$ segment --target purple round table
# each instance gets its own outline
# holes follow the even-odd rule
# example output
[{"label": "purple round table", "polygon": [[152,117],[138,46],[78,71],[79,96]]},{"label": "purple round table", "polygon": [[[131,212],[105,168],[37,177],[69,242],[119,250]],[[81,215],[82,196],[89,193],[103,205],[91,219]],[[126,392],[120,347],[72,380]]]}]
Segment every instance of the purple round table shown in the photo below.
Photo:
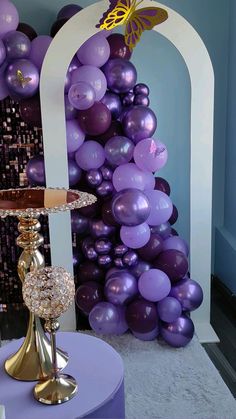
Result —
[{"label": "purple round table", "polygon": [[14,341],[8,344],[0,349],[0,404],[5,405],[6,413],[6,419],[53,419],[106,418],[114,419],[117,418],[125,419],[124,384],[124,376],[123,363],[119,354],[109,345],[100,339],[85,334],[62,332],[57,334],[57,343],[59,347],[67,351],[69,355],[69,362],[64,372],[70,374],[76,378],[79,387],[77,395],[70,401],[60,405],[52,406],[43,405],[35,400],[33,394],[33,389],[36,382],[22,382],[15,380],[8,376],[4,369],[4,363],[7,357],[18,349],[22,342],[22,339]]}]

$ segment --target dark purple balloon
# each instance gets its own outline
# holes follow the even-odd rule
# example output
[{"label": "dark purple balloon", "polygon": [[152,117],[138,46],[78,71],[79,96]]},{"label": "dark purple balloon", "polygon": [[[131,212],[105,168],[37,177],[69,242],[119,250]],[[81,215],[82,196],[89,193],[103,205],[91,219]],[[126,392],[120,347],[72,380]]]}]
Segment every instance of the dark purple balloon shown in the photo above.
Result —
[{"label": "dark purple balloon", "polygon": [[117,256],[124,256],[125,254],[126,253],[127,253],[129,249],[126,245],[122,244],[119,244],[115,246],[114,250],[114,254]]},{"label": "dark purple balloon", "polygon": [[93,106],[88,109],[80,111],[78,118],[81,129],[87,134],[93,136],[98,136],[106,132],[109,128],[111,124],[111,112],[103,103],[99,102],[95,102]]},{"label": "dark purple balloon", "polygon": [[146,245],[139,249],[137,249],[137,252],[141,259],[145,261],[152,261],[161,253],[163,245],[163,240],[161,236],[159,234],[155,233],[151,233],[150,239],[148,243]]},{"label": "dark purple balloon", "polygon": [[112,201],[112,212],[115,219],[119,224],[127,226],[136,226],[146,221],[150,213],[150,207],[148,199],[145,194],[141,191],[137,189],[124,189],[115,195]]},{"label": "dark purple balloon", "polygon": [[77,118],[78,114],[78,110],[73,107],[70,102],[68,98],[68,95],[65,95],[65,114],[66,120],[72,120]]},{"label": "dark purple balloon", "polygon": [[133,90],[135,95],[141,95],[139,94],[146,96],[150,95],[149,94],[149,88],[146,84],[142,83],[139,83],[135,85]]},{"label": "dark purple balloon", "polygon": [[54,38],[57,33],[64,25],[68,20],[68,18],[63,18],[56,20],[52,25],[50,31],[50,36]]},{"label": "dark purple balloon", "polygon": [[78,210],[75,210],[71,211],[71,224],[72,232],[78,234],[83,234],[87,232],[88,228],[88,219],[81,214],[80,213]]},{"label": "dark purple balloon", "polygon": [[135,266],[138,262],[138,257],[137,253],[132,250],[130,250],[124,255],[122,260],[124,265],[130,267]]},{"label": "dark purple balloon", "polygon": [[38,95],[33,96],[33,97],[21,100],[19,105],[19,109],[20,115],[23,121],[27,124],[34,127],[40,127],[42,126],[41,115],[41,111],[40,100],[39,95]]},{"label": "dark purple balloon", "polygon": [[183,239],[177,236],[171,236],[165,240],[163,244],[163,251],[169,250],[172,249],[178,250],[183,253],[184,253],[187,258],[189,254],[189,247],[186,241]]},{"label": "dark purple balloon", "polygon": [[122,106],[121,101],[119,95],[116,94],[111,92],[106,92],[106,93],[102,99],[101,102],[106,105],[109,110],[110,110],[112,117],[112,119],[116,119],[119,118],[120,115],[122,110]]},{"label": "dark purple balloon", "polygon": [[4,35],[3,40],[6,49],[7,57],[8,61],[17,59],[26,58],[29,56],[31,48],[31,42],[27,35],[21,32],[17,31],[11,31]]},{"label": "dark purple balloon", "polygon": [[97,238],[104,237],[108,237],[114,234],[115,230],[115,228],[104,223],[102,220],[98,219],[92,219],[94,220],[90,220],[90,232],[92,236],[92,237]]},{"label": "dark purple balloon", "polygon": [[134,332],[139,333],[146,333],[150,332],[158,326],[158,321],[156,304],[148,301],[142,298],[133,301],[127,308],[126,315],[126,320],[130,329]]},{"label": "dark purple balloon", "polygon": [[96,202],[93,204],[89,205],[85,207],[80,208],[80,211],[82,215],[89,217],[95,216],[97,213],[99,209],[99,204],[100,203]]},{"label": "dark purple balloon", "polygon": [[119,257],[118,257],[113,260],[113,261],[116,267],[119,268],[124,268],[125,266],[123,262],[123,259]]},{"label": "dark purple balloon", "polygon": [[95,263],[91,261],[85,260],[87,261],[82,262],[79,267],[78,276],[79,283],[83,283],[89,281],[95,281],[100,282],[104,279],[104,274],[101,268]]},{"label": "dark purple balloon", "polygon": [[38,36],[37,35],[37,34],[33,27],[32,27],[26,23],[20,22],[16,30],[21,32],[28,36],[28,37],[30,40],[31,41]]},{"label": "dark purple balloon", "polygon": [[169,220],[168,220],[171,225],[175,224],[178,218],[178,211],[175,205],[173,205],[173,211],[171,216]]},{"label": "dark purple balloon", "polygon": [[172,322],[176,321],[181,315],[182,311],[182,307],[179,301],[175,298],[169,296],[158,302],[157,307],[158,314],[161,320],[169,323]]},{"label": "dark purple balloon", "polygon": [[159,333],[159,327],[157,327],[150,332],[146,333],[142,333],[132,332],[135,337],[140,340],[147,341],[151,341],[157,338],[157,337]]},{"label": "dark purple balloon", "polygon": [[98,302],[102,301],[103,297],[102,286],[98,283],[94,281],[89,281],[84,284],[80,285],[76,292],[75,299],[75,301],[77,305],[84,313],[88,315],[92,309]]},{"label": "dark purple balloon", "polygon": [[142,94],[139,94],[135,96],[133,103],[136,106],[143,106],[148,107],[150,103],[150,101],[148,97]]},{"label": "dark purple balloon", "polygon": [[69,4],[61,8],[57,15],[57,19],[60,19],[65,18],[69,19],[83,9],[82,8],[82,7],[76,4]]},{"label": "dark purple balloon", "polygon": [[69,158],[68,161],[68,166],[69,182],[69,186],[71,187],[77,185],[81,177],[81,170],[76,163],[74,159]]},{"label": "dark purple balloon", "polygon": [[81,259],[82,257],[80,253],[77,248],[73,247],[73,267],[75,267],[81,263]]},{"label": "dark purple balloon", "polygon": [[107,61],[103,68],[103,71],[106,77],[107,81],[107,85],[110,90],[115,93],[119,93],[119,94],[128,92],[129,90],[133,88],[136,82],[137,78],[137,73],[136,69],[132,63],[126,60],[119,58],[114,58],[116,59],[111,59]]},{"label": "dark purple balloon", "polygon": [[114,304],[121,305],[126,304],[129,302],[137,295],[138,291],[137,281],[136,278],[127,272],[123,271],[112,274],[106,282],[104,290],[106,298],[110,302]]},{"label": "dark purple balloon", "polygon": [[169,196],[171,191],[169,183],[163,178],[159,177],[156,177],[155,180],[155,189],[158,190],[162,191],[163,192]]},{"label": "dark purple balloon", "polygon": [[39,155],[32,157],[28,162],[26,168],[26,175],[30,184],[32,185],[41,186],[45,186],[46,181],[45,176],[45,172],[44,157],[40,155]]},{"label": "dark purple balloon", "polygon": [[92,246],[85,248],[84,254],[86,258],[92,261],[96,261],[98,257],[98,255],[95,250],[93,246]]},{"label": "dark purple balloon", "polygon": [[110,226],[115,226],[115,227],[119,225],[114,218],[112,211],[112,205],[111,201],[107,201],[103,204],[102,209],[102,219],[104,223]]},{"label": "dark purple balloon", "polygon": [[95,242],[95,248],[96,252],[100,255],[104,255],[108,254],[111,250],[112,248],[112,244],[110,240],[106,238],[101,238]]},{"label": "dark purple balloon", "polygon": [[122,136],[123,134],[123,129],[121,123],[118,121],[112,121],[110,126],[107,131],[103,134],[99,135],[96,140],[100,142],[103,145],[111,138],[115,136]]},{"label": "dark purple balloon", "polygon": [[111,181],[107,181],[105,180],[96,188],[96,192],[98,196],[104,197],[108,196],[112,194],[114,190],[113,183]]},{"label": "dark purple balloon", "polygon": [[167,250],[159,254],[158,258],[153,262],[154,267],[161,270],[166,273],[169,278],[170,278],[172,282],[175,282],[182,278],[187,274],[188,270],[188,261],[185,255],[181,252],[177,250]]},{"label": "dark purple balloon", "polygon": [[131,268],[130,272],[137,278],[138,278],[145,272],[151,269],[151,264],[145,261],[141,260],[139,260],[137,264],[135,266]]},{"label": "dark purple balloon", "polygon": [[102,166],[101,169],[100,168],[102,174],[103,180],[112,180],[113,172],[113,171],[110,167],[104,166]]},{"label": "dark purple balloon", "polygon": [[181,315],[176,321],[171,323],[167,323],[163,322],[161,325],[160,330],[161,335],[165,341],[167,343],[171,346],[177,348],[183,347],[187,345],[191,340],[193,338],[194,332],[194,325],[191,319],[185,315]]},{"label": "dark purple balloon", "polygon": [[178,232],[173,228],[171,228],[171,236],[179,236]]},{"label": "dark purple balloon", "polygon": [[157,127],[157,121],[156,117],[154,113],[151,109],[144,106],[135,106],[126,113],[122,120],[122,125],[126,136],[134,141],[135,145],[136,144],[143,139],[150,138],[152,137]]},{"label": "dark purple balloon", "polygon": [[116,33],[109,35],[107,39],[110,46],[110,58],[120,58],[124,59],[129,60],[132,54],[132,53],[126,44],[124,35]]},{"label": "dark purple balloon", "polygon": [[195,281],[191,279],[187,278],[182,279],[172,286],[170,294],[171,296],[176,298],[181,304],[183,308],[183,310],[188,311],[192,311],[197,309],[201,304],[203,300],[203,292],[201,286]]},{"label": "dark purple balloon", "polygon": [[124,107],[131,107],[129,106],[133,105],[135,97],[134,93],[131,91],[124,95],[123,100],[122,98],[122,103]]},{"label": "dark purple balloon", "polygon": [[169,223],[167,222],[168,223],[164,223],[157,226],[151,227],[151,231],[152,233],[156,233],[158,234],[164,239],[170,236],[171,232],[171,227]]},{"label": "dark purple balloon", "polygon": [[91,187],[95,187],[99,186],[102,182],[103,179],[101,171],[98,169],[90,169],[86,174],[86,179],[88,183]]}]

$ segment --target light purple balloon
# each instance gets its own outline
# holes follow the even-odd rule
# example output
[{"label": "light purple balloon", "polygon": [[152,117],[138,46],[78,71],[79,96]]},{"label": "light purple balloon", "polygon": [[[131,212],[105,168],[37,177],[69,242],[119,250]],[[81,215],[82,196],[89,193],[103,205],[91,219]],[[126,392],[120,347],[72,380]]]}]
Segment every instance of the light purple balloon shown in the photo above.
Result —
[{"label": "light purple balloon", "polygon": [[69,96],[65,95],[65,114],[66,120],[71,120],[76,118],[78,114],[78,113],[77,109],[74,108],[69,101],[68,97]]},{"label": "light purple balloon", "polygon": [[145,191],[145,195],[148,197],[150,204],[151,211],[149,216],[147,220],[147,223],[152,226],[155,226],[159,225],[168,221],[172,213],[173,209],[173,205],[169,196],[162,192],[158,190],[147,190],[149,191]]},{"label": "light purple balloon", "polygon": [[76,84],[78,82],[84,82],[90,84],[93,88],[95,92],[96,96],[96,101],[100,101],[102,99],[106,92],[107,86],[107,82],[105,77],[102,71],[98,68],[94,66],[88,65],[84,65],[71,72],[71,82],[72,84]]},{"label": "light purple balloon", "polygon": [[114,136],[107,141],[104,148],[105,154],[105,156],[108,162],[111,166],[119,166],[119,165],[128,163],[132,158],[133,157],[134,145],[132,141],[126,137],[120,136]]},{"label": "light purple balloon", "polygon": [[52,40],[52,37],[51,37],[47,35],[40,35],[33,39],[33,40],[31,44],[31,50],[29,58],[36,66],[39,70],[40,71],[47,51]]},{"label": "light purple balloon", "polygon": [[[9,93],[19,99],[27,98],[31,97],[37,92],[39,84],[39,75],[38,70],[34,64],[30,61],[26,59],[21,59],[19,60],[14,60],[7,68],[5,74],[6,85],[9,91]],[[18,70],[19,72],[20,70],[25,80],[23,83],[17,75]]]},{"label": "light purple balloon", "polygon": [[188,257],[189,253],[189,249],[188,245],[185,240],[177,236],[173,236],[166,239],[163,243],[163,251],[173,249],[178,250],[185,254],[186,257]]},{"label": "light purple balloon", "polygon": [[113,235],[115,231],[115,228],[112,226],[106,225],[102,220],[98,219],[91,219],[89,224],[90,232],[91,236],[95,238],[108,237]]},{"label": "light purple balloon", "polygon": [[70,102],[76,109],[81,110],[85,110],[90,108],[94,104],[96,96],[94,88],[89,84],[84,82],[78,82],[76,83],[71,85],[68,92],[68,98]]},{"label": "light purple balloon", "polygon": [[113,183],[114,187],[117,191],[121,191],[123,189],[131,188],[138,189],[143,191],[145,188],[146,183],[146,179],[144,173],[133,163],[129,163],[118,166],[113,173]]},{"label": "light purple balloon", "polygon": [[25,58],[29,57],[30,52],[31,48],[31,42],[27,35],[19,31],[11,31],[4,35],[3,41],[6,49],[7,57],[7,59],[10,60]]},{"label": "light purple balloon", "polygon": [[104,163],[105,159],[104,149],[103,148],[98,142],[91,140],[92,141],[88,141],[84,142],[75,155],[75,158],[78,165],[80,167],[84,170],[97,169],[101,167]]},{"label": "light purple balloon", "polygon": [[144,333],[140,333],[132,331],[132,333],[137,339],[145,341],[151,341],[157,338],[157,337],[159,333],[159,328],[157,327],[150,332]]},{"label": "light purple balloon", "polygon": [[171,283],[167,275],[162,271],[158,269],[150,269],[149,271],[145,272],[140,276],[138,284],[138,288],[140,293],[143,297],[149,301],[155,302],[159,301],[168,296],[171,289]]},{"label": "light purple balloon", "polygon": [[120,237],[122,241],[124,244],[132,249],[136,249],[142,247],[149,241],[150,237],[150,229],[147,223],[142,223],[142,224],[132,227],[122,226],[120,232]]},{"label": "light purple balloon", "polygon": [[127,272],[122,271],[112,274],[106,282],[104,290],[105,295],[107,300],[112,303],[116,305],[123,305],[127,304],[137,295],[138,291],[137,281],[136,278]]},{"label": "light purple balloon", "polygon": [[176,321],[179,316],[180,318],[180,316],[182,312],[182,307],[180,303],[176,298],[170,297],[169,296],[158,302],[157,307],[158,314],[161,320],[169,323],[172,322]]},{"label": "light purple balloon", "polygon": [[140,141],[135,147],[134,152],[134,160],[137,165],[141,170],[154,172],[160,169],[165,166],[168,157],[168,153],[165,145],[158,140],[157,141],[151,138],[149,138]]},{"label": "light purple balloon", "polygon": [[2,65],[6,57],[6,49],[4,44],[2,40],[0,38],[0,66]]},{"label": "light purple balloon", "polygon": [[67,149],[68,153],[74,152],[78,150],[84,142],[85,136],[84,132],[81,129],[77,120],[69,120],[67,122],[66,120],[66,125],[67,145]]},{"label": "light purple balloon", "polygon": [[153,190],[155,187],[155,176],[150,172],[143,172],[144,180],[144,190]]},{"label": "light purple balloon", "polygon": [[79,49],[77,53],[77,56],[80,62],[84,65],[92,65],[98,67],[102,67],[106,63],[109,58],[110,54],[110,48],[109,44],[107,40],[104,36],[98,33],[88,39]]},{"label": "light purple balloon", "polygon": [[117,330],[117,326],[120,320],[119,312],[116,306],[108,302],[100,302],[92,309],[89,315],[89,322],[91,327],[96,333],[105,335],[109,335],[116,334]]},{"label": "light purple balloon", "polygon": [[1,0],[0,3],[0,37],[4,36],[8,32],[16,29],[19,23],[19,15],[17,10],[13,3],[7,0]]}]

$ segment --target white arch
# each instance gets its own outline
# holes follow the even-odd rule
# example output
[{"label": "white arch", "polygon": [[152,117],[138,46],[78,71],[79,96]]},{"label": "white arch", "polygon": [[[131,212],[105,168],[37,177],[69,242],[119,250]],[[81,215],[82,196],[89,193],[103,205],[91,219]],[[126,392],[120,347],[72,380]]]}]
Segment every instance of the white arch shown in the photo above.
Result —
[{"label": "white arch", "polygon": [[[153,29],[168,39],[178,49],[186,64],[189,72],[191,83],[191,147],[190,186],[190,241],[191,271],[192,277],[199,281],[204,291],[204,302],[194,315],[194,320],[199,338],[203,341],[216,341],[216,336],[210,325],[210,286],[211,264],[211,234],[212,212],[212,180],[213,146],[214,83],[214,74],[211,61],[207,50],[199,35],[186,19],[173,10],[164,6],[169,15],[168,20]],[[108,6],[108,0],[103,0],[84,9],[68,21],[57,34],[50,46],[44,61],[41,76],[40,92],[42,112],[44,147],[47,186],[68,187],[68,171],[66,153],[66,137],[64,107],[64,81],[68,66],[72,58],[80,46],[91,36],[99,31],[96,27],[97,22]],[[60,264],[72,271],[70,220],[69,214],[50,215],[50,232],[52,263],[56,265]],[[64,328],[71,329],[75,328],[74,312],[69,312],[63,321]],[[163,4],[149,0],[142,2],[142,7],[158,6],[163,8]]]}]

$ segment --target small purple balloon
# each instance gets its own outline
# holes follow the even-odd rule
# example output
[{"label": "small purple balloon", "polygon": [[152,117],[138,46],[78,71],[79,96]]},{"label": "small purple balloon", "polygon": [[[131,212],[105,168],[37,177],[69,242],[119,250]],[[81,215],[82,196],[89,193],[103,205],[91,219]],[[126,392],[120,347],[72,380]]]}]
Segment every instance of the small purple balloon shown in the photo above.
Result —
[{"label": "small purple balloon", "polygon": [[[67,149],[68,153],[71,153],[76,151],[80,148],[83,143],[85,138],[85,134],[82,130],[78,121],[74,119],[75,120],[70,120],[66,121],[66,125],[67,145]],[[80,168],[84,168],[80,166],[79,164]]]},{"label": "small purple balloon", "polygon": [[84,252],[85,257],[90,260],[92,261],[96,261],[98,257],[98,256],[93,246],[89,247],[87,247]]},{"label": "small purple balloon", "polygon": [[100,302],[94,306],[89,315],[89,322],[91,327],[96,333],[106,335],[116,334],[117,326],[120,320],[119,312],[116,306],[108,302]]},{"label": "small purple balloon", "polygon": [[69,120],[76,119],[77,115],[78,117],[78,112],[76,108],[74,107],[73,106],[70,102],[67,95],[65,95],[65,114],[66,120]]},{"label": "small purple balloon", "polygon": [[182,307],[180,303],[177,299],[170,296],[169,296],[158,302],[157,308],[158,314],[161,320],[165,322],[170,323],[176,321],[181,315],[182,311]]},{"label": "small purple balloon", "polygon": [[115,266],[118,268],[125,268],[125,266],[122,259],[123,258],[117,257],[113,260]]},{"label": "small purple balloon", "polygon": [[136,277],[137,278],[139,278],[142,274],[143,273],[151,269],[151,264],[142,260],[139,260],[137,264],[133,267],[130,269],[130,273]]},{"label": "small purple balloon", "polygon": [[99,186],[102,182],[103,179],[101,171],[97,169],[90,169],[86,174],[86,179],[90,187],[95,187]]},{"label": "small purple balloon", "polygon": [[58,13],[57,15],[57,19],[60,19],[65,18],[69,19],[83,9],[82,8],[82,7],[76,4],[69,4],[67,5],[62,7]]},{"label": "small purple balloon", "polygon": [[127,251],[128,253],[129,248],[128,250],[128,247],[123,244],[118,244],[120,245],[116,245],[114,249],[114,254],[117,256],[124,256]]},{"label": "small purple balloon", "polygon": [[114,304],[119,305],[125,305],[133,299],[137,295],[138,291],[137,281],[136,278],[127,272],[123,271],[112,274],[107,281],[104,289],[105,295],[108,301]]},{"label": "small purple balloon", "polygon": [[125,266],[131,267],[136,265],[138,261],[138,257],[137,253],[131,250],[129,250],[123,257],[122,261]]},{"label": "small purple balloon", "polygon": [[124,107],[129,107],[133,105],[135,97],[134,93],[131,91],[124,95],[123,100],[122,98],[122,103]]},{"label": "small purple balloon", "polygon": [[190,342],[193,337],[194,333],[194,325],[191,319],[185,315],[181,315],[177,320],[171,323],[166,323],[164,321],[161,325],[160,330],[161,335],[165,341],[167,343],[171,346],[177,348],[184,347]]},{"label": "small purple balloon", "polygon": [[147,244],[141,248],[137,250],[139,257],[145,261],[152,261],[160,254],[163,249],[163,240],[161,236],[159,234],[155,233],[151,233],[150,239],[149,240]]},{"label": "small purple balloon", "polygon": [[150,229],[147,223],[143,223],[141,224],[136,226],[130,227],[126,226],[122,226],[120,232],[120,237],[122,241],[124,244],[132,249],[137,249],[144,246],[149,240],[150,238]]},{"label": "small purple balloon", "polygon": [[142,298],[139,298],[128,305],[126,312],[126,320],[130,329],[136,333],[148,333],[154,330],[158,325],[158,321],[156,305],[152,302],[146,300]]},{"label": "small purple balloon", "polygon": [[149,301],[155,302],[159,301],[168,296],[171,289],[171,283],[167,275],[163,271],[156,269],[151,269],[142,274],[139,279],[138,286],[139,291],[142,296]]},{"label": "small purple balloon", "polygon": [[96,193],[101,197],[106,197],[112,194],[114,190],[114,189],[113,185],[111,181],[106,181],[104,180],[96,189]]},{"label": "small purple balloon", "polygon": [[76,163],[74,159],[69,158],[68,161],[68,167],[69,181],[69,185],[70,187],[74,186],[80,181],[81,177],[81,170]]},{"label": "small purple balloon", "polygon": [[96,252],[100,255],[105,255],[109,253],[112,249],[112,244],[110,240],[106,238],[101,238],[95,242],[95,248]]},{"label": "small purple balloon", "polygon": [[5,60],[6,56],[6,49],[4,44],[2,40],[0,38],[0,66],[2,65]]},{"label": "small purple balloon", "polygon": [[6,49],[7,58],[9,61],[12,60],[18,59],[30,57],[29,56],[31,48],[31,42],[27,35],[19,31],[11,31],[4,35],[3,41]]},{"label": "small purple balloon", "polygon": [[138,339],[144,341],[151,341],[156,339],[159,333],[159,329],[160,328],[156,327],[151,331],[146,333],[139,333],[132,331],[133,335]]},{"label": "small purple balloon", "polygon": [[39,155],[32,157],[28,162],[26,168],[26,175],[28,180],[31,185],[41,186],[45,186],[46,181],[45,176],[45,172],[44,157],[40,155]]},{"label": "small purple balloon", "polygon": [[182,278],[187,274],[188,270],[188,261],[185,255],[181,252],[177,250],[166,250],[159,254],[157,259],[153,262],[154,267],[159,269],[166,273],[168,277],[169,277],[171,281],[175,282]]},{"label": "small purple balloon", "polygon": [[116,194],[113,198],[112,203],[112,212],[115,219],[119,224],[127,226],[136,226],[145,222],[149,216],[150,210],[149,202],[145,194],[141,191],[137,189],[124,189]]},{"label": "small purple balloon", "polygon": [[112,180],[113,172],[113,171],[110,167],[104,166],[100,169],[102,174],[103,180]]},{"label": "small purple balloon", "polygon": [[176,298],[181,304],[183,308],[183,310],[188,311],[192,311],[197,309],[201,304],[203,300],[203,292],[201,286],[195,281],[191,279],[187,278],[183,278],[175,284],[172,287],[170,294],[171,296]]},{"label": "small purple balloon", "polygon": [[134,94],[137,95],[141,95],[139,94],[146,96],[150,95],[149,94],[149,88],[146,84],[142,83],[139,83],[134,86]]},{"label": "small purple balloon", "polygon": [[170,236],[171,232],[171,227],[169,223],[167,222],[165,223],[163,223],[157,226],[151,227],[151,231],[152,233],[156,233],[160,235],[163,239],[165,239]]},{"label": "small purple balloon", "polygon": [[29,58],[35,65],[38,69],[40,71],[47,51],[52,40],[52,37],[51,37],[47,35],[39,35],[32,41],[31,45],[31,49]]},{"label": "small purple balloon", "polygon": [[168,153],[165,145],[158,140],[156,142],[153,138],[148,138],[140,141],[138,143],[135,147],[134,152],[134,160],[137,165],[141,170],[154,172],[164,167],[167,161]]},{"label": "small purple balloon", "polygon": [[110,255],[99,255],[98,258],[98,264],[104,268],[108,269],[111,265],[112,261],[112,259]]},{"label": "small purple balloon", "polygon": [[73,107],[79,110],[85,110],[90,108],[94,104],[96,97],[95,91],[93,87],[89,84],[85,82],[78,82],[76,83],[71,85],[68,92],[68,98],[70,102]]},{"label": "small purple balloon", "polygon": [[152,137],[157,127],[157,121],[156,117],[154,113],[151,109],[144,106],[135,106],[126,113],[122,120],[122,124],[124,131],[125,135],[129,138],[134,141],[135,144],[144,139]]},{"label": "small purple balloon", "polygon": [[94,281],[89,281],[85,283],[81,285],[80,285],[76,292],[75,299],[75,301],[79,309],[81,309],[84,313],[88,315],[91,311],[95,305],[103,299],[102,286],[98,283]]},{"label": "small purple balloon", "polygon": [[184,253],[187,258],[189,254],[189,248],[185,240],[177,236],[173,236],[166,239],[163,244],[163,251],[173,249],[178,250],[183,253]]},{"label": "small purple balloon", "polygon": [[88,229],[88,218],[84,216],[77,210],[73,210],[72,212],[71,210],[71,228],[73,233],[80,234],[80,235],[86,233]]},{"label": "small purple balloon", "polygon": [[0,101],[3,100],[7,97],[8,97],[9,93],[7,86],[5,82],[5,80],[4,76],[0,73]]},{"label": "small purple balloon", "polygon": [[171,191],[169,183],[163,178],[161,177],[156,177],[155,180],[155,189],[158,190],[162,191],[163,192],[169,196]]},{"label": "small purple balloon", "polygon": [[107,40],[101,33],[97,33],[88,39],[79,49],[77,53],[77,56],[80,62],[84,65],[92,65],[98,67],[102,67],[106,63],[109,58],[110,54],[110,48],[109,44]]},{"label": "small purple balloon", "polygon": [[159,225],[168,221],[173,210],[173,205],[169,197],[169,196],[162,192],[157,190],[151,190],[149,191],[145,191],[145,193],[150,203],[151,212],[147,220],[147,223],[152,226],[154,226]]},{"label": "small purple balloon", "polygon": [[127,163],[121,165],[116,168],[113,174],[113,183],[114,187],[118,192],[124,189],[130,188],[134,189],[138,189],[142,191],[145,189],[146,185],[146,180],[145,173],[138,168],[135,163]]},{"label": "small purple balloon", "polygon": [[110,111],[113,119],[115,120],[119,118],[120,115],[122,110],[122,106],[121,101],[119,95],[116,94],[108,91],[105,94],[101,101],[104,105],[105,104]]},{"label": "small purple balloon", "polygon": [[16,29],[19,23],[19,15],[17,10],[13,3],[9,1],[5,0],[1,0],[0,3],[0,37],[4,36],[8,32]]},{"label": "small purple balloon", "polygon": [[98,68],[94,66],[88,65],[83,65],[71,72],[71,84],[75,84],[79,82],[84,82],[90,85],[91,85],[95,92],[96,97],[96,101],[100,101],[103,97],[106,92],[107,86],[107,82],[105,77],[102,71]]},{"label": "small purple balloon", "polygon": [[135,96],[133,104],[135,105],[133,106],[141,106],[148,107],[150,103],[150,101],[148,97],[142,94],[139,94]]},{"label": "small purple balloon", "polygon": [[107,141],[104,148],[105,154],[105,156],[109,164],[114,167],[114,166],[118,166],[122,164],[128,163],[132,158],[133,157],[134,145],[132,141],[126,137],[120,136],[114,136]]},{"label": "small purple balloon", "polygon": [[103,147],[97,142],[92,140],[91,141],[87,141],[82,144],[77,152],[76,151],[75,158],[78,165],[78,166],[87,171],[93,169],[97,169],[101,167],[104,163],[105,159],[104,151]]},{"label": "small purple balloon", "polygon": [[133,88],[136,82],[137,78],[137,72],[133,64],[127,60],[119,58],[114,58],[116,59],[111,59],[107,62],[103,68],[103,70],[107,80],[107,85],[110,90],[115,93],[119,93],[119,94],[128,92],[129,90]]},{"label": "small purple balloon", "polygon": [[[5,77],[6,85],[10,93],[12,93],[16,98],[21,99],[30,97],[34,96],[38,89],[39,83],[39,74],[37,69],[35,65],[30,61],[26,59],[20,59],[18,60],[14,60],[7,68],[5,73]],[[19,70],[21,73],[21,77],[18,74]]]},{"label": "small purple balloon", "polygon": [[114,234],[115,230],[115,228],[111,226],[105,224],[102,220],[98,219],[93,219],[91,220],[90,221],[90,233],[94,238],[107,237],[111,236]]}]

